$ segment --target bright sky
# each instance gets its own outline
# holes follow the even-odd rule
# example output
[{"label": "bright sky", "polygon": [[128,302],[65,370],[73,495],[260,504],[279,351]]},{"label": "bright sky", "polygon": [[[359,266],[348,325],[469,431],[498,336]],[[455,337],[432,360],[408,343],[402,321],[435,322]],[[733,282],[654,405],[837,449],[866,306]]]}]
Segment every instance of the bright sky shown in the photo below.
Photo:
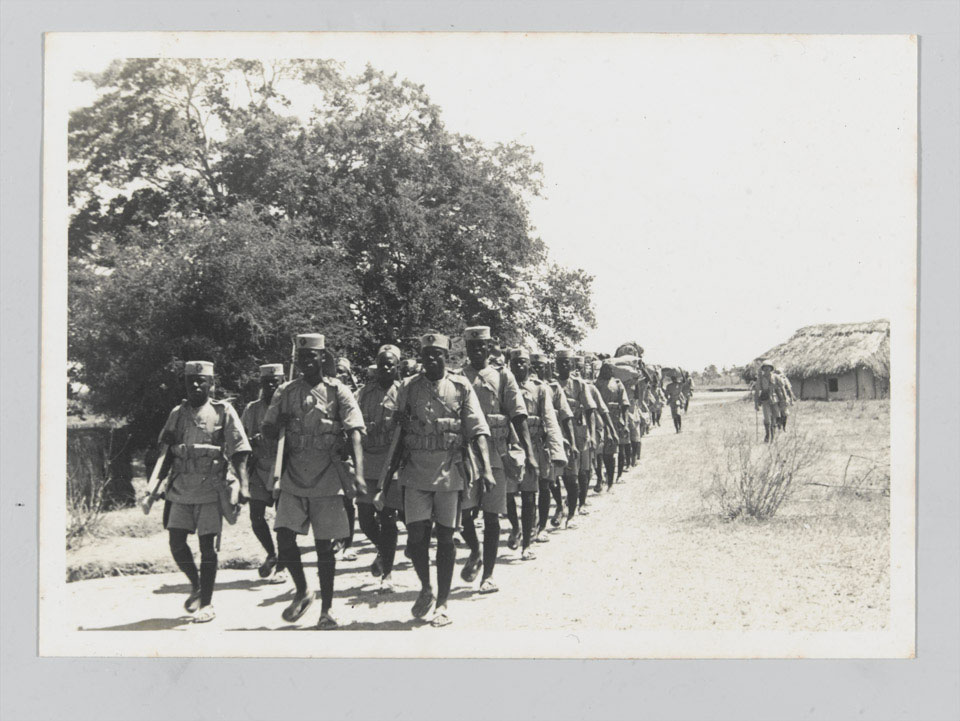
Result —
[{"label": "bright sky", "polygon": [[[354,72],[367,63],[423,84],[443,112],[447,127],[490,142],[517,140],[532,146],[544,167],[546,194],[531,205],[532,222],[558,262],[583,268],[595,276],[594,296],[598,323],[582,346],[590,350],[612,352],[621,341],[638,339],[650,361],[696,369],[745,363],[807,324],[869,320],[894,315],[892,250],[916,239],[916,43],[905,36],[775,36],[380,34],[332,34],[318,36],[299,35],[273,46],[272,55],[334,58]],[[235,43],[225,49],[205,40],[206,56],[268,56],[260,43]],[[100,69],[104,63],[91,56],[77,68]],[[78,87],[77,101],[90,101]]]}]

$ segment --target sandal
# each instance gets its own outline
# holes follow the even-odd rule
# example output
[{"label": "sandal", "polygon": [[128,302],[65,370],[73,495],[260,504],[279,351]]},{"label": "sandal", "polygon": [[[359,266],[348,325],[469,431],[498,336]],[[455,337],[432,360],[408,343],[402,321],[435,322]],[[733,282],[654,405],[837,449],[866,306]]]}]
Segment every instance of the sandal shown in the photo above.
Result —
[{"label": "sandal", "polygon": [[339,560],[347,562],[351,562],[357,560],[358,557],[355,551],[352,550],[352,548],[344,548],[341,552]]},{"label": "sandal", "polygon": [[568,517],[564,521],[564,527],[563,525],[564,531],[568,529],[573,530],[578,527],[576,523],[573,519]]},{"label": "sandal", "polygon": [[267,583],[275,585],[284,584],[289,580],[289,576],[287,572],[283,569],[277,571],[271,576],[267,579]]},{"label": "sandal", "polygon": [[260,578],[265,579],[269,577],[273,574],[278,562],[276,555],[268,555],[259,567],[258,572]]},{"label": "sandal", "polygon": [[462,579],[471,584],[476,578],[482,565],[482,555],[476,555],[476,556],[472,555],[468,558],[460,574]]},{"label": "sandal", "polygon": [[451,618],[447,615],[445,605],[436,610],[430,621],[431,626],[437,628],[444,627],[450,625],[452,622]]},{"label": "sandal", "polygon": [[529,548],[524,548],[521,554],[521,560],[532,560],[536,559],[536,555],[534,551]]},{"label": "sandal", "polygon": [[389,573],[381,578],[379,593],[383,594],[387,594],[394,593],[395,589]]},{"label": "sandal", "polygon": [[423,588],[412,608],[412,615],[416,618],[421,619],[428,615],[433,608],[435,599],[431,588]]},{"label": "sandal", "polygon": [[544,530],[539,530],[534,537],[533,540],[536,543],[549,543],[550,539],[547,533],[544,528]]},{"label": "sandal", "polygon": [[482,581],[479,591],[483,594],[489,594],[494,593],[499,591],[498,587],[493,580],[491,576]]},{"label": "sandal", "polygon": [[327,612],[321,613],[321,615],[316,625],[316,630],[331,630],[337,628],[338,624],[334,618]]},{"label": "sandal", "polygon": [[300,619],[310,607],[314,601],[314,596],[313,592],[307,591],[304,596],[295,597],[293,601],[283,610],[282,615],[283,620],[289,623],[293,623]]},{"label": "sandal", "polygon": [[201,592],[199,586],[198,588],[193,589],[184,604],[184,607],[187,612],[192,614],[197,612],[200,607],[200,602]]},{"label": "sandal", "polygon": [[193,622],[198,623],[202,623],[209,622],[215,619],[216,616],[214,608],[211,603],[199,609],[199,612],[193,617]]}]

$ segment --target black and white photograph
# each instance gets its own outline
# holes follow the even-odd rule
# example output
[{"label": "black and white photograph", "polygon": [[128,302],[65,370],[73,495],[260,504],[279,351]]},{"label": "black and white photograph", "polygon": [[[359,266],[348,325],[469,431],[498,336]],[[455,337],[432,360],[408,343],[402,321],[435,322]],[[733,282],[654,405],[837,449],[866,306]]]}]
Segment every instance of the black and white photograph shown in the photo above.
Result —
[{"label": "black and white photograph", "polygon": [[914,657],[918,107],[918,38],[908,35],[721,35],[717,34],[492,33],[50,33],[45,41],[39,652],[51,656],[247,656],[629,658],[910,658]]}]

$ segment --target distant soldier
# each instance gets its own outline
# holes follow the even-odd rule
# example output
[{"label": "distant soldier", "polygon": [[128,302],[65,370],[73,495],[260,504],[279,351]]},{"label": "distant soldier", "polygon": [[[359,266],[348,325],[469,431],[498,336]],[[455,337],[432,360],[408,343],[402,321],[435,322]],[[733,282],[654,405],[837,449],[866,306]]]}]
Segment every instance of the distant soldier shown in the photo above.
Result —
[{"label": "distant soldier", "polygon": [[[565,454],[569,462],[579,454],[576,448],[573,414],[566,396],[558,381],[554,377],[549,359],[544,354],[531,354],[530,368],[532,372],[547,383],[555,411],[563,433]],[[542,476],[539,492],[537,530],[534,540],[541,543],[550,541],[545,531],[548,520],[551,494],[556,504],[556,512],[551,522],[554,527],[559,526],[563,513],[563,499],[560,478],[562,474],[551,468],[549,481],[545,486]]]},{"label": "distant soldier", "polygon": [[[548,385],[529,373],[530,353],[524,349],[517,349],[511,352],[511,369],[521,389],[527,408],[527,423],[534,452],[538,457],[539,473],[534,473],[530,467],[525,468],[523,476],[519,483],[521,498],[521,559],[527,560],[535,557],[530,548],[534,519],[537,509],[537,491],[543,492],[544,486],[561,474],[567,460],[564,448],[564,440],[553,402],[553,395]],[[513,501],[512,523],[516,523],[516,505]]]},{"label": "distant soldier", "polygon": [[684,400],[684,412],[687,412],[689,406],[689,402],[693,393],[693,381],[691,376],[685,372],[682,384],[682,389]]},{"label": "distant soldier", "polygon": [[[362,440],[364,429],[363,417],[352,393],[339,379],[324,376],[322,368],[325,340],[323,334],[299,334],[296,339],[296,363],[301,372],[300,377],[281,386],[274,395],[263,419],[261,427],[263,435],[272,439],[277,438],[281,429],[285,432],[285,456],[275,523],[280,561],[290,574],[296,587],[295,598],[282,614],[284,620],[290,624],[299,619],[313,603],[314,595],[307,588],[297,537],[312,531],[315,541],[321,598],[321,614],[316,627],[321,630],[335,628],[337,624],[330,612],[332,606],[336,565],[334,542],[349,535],[348,517],[342,498],[345,494],[365,495]],[[352,475],[341,461],[342,432],[346,433],[355,459]]]},{"label": "distant soldier", "polygon": [[760,368],[754,388],[755,411],[762,407],[765,432],[764,442],[771,442],[774,438],[776,429],[779,424],[779,402],[784,399],[782,387],[773,376],[774,364],[762,359],[759,363]]},{"label": "distant soldier", "polygon": [[265,508],[275,504],[273,475],[277,445],[276,441],[264,437],[261,432],[262,420],[276,390],[284,380],[283,364],[263,364],[259,367],[260,385],[259,398],[246,406],[241,418],[243,427],[253,449],[248,464],[250,496],[250,518],[252,531],[268,555],[259,568],[259,576],[280,584],[287,578],[278,563],[272,534],[265,518]]},{"label": "distant soldier", "polygon": [[781,430],[786,430],[788,414],[788,406],[793,404],[796,399],[792,386],[787,376],[779,369],[775,368],[772,375],[779,388],[781,400],[778,401],[778,425]]},{"label": "distant soldier", "polygon": [[596,381],[596,385],[608,409],[614,427],[607,440],[604,450],[604,462],[607,468],[607,489],[611,487],[614,480],[613,469],[615,457],[617,462],[616,475],[618,481],[622,475],[627,452],[626,447],[630,441],[629,430],[627,424],[627,416],[629,412],[629,399],[625,387],[621,381],[613,375],[613,362],[605,359],[602,364]]},{"label": "distant soldier", "polygon": [[666,402],[670,408],[673,422],[677,433],[681,432],[682,423],[681,412],[683,405],[683,397],[682,382],[678,379],[676,375],[671,375],[671,381],[666,388]]},{"label": "distant soldier", "polygon": [[[483,411],[491,436],[490,462],[496,485],[488,489],[476,483],[469,487],[464,499],[461,535],[471,551],[461,574],[462,579],[470,583],[475,579],[482,563],[480,593],[493,593],[499,589],[492,579],[498,553],[500,533],[500,516],[507,513],[507,479],[504,468],[512,428],[524,453],[526,469],[535,474],[539,473],[538,461],[533,451],[526,421],[527,408],[516,380],[509,370],[492,367],[488,362],[491,344],[490,327],[476,326],[464,329],[465,349],[469,360],[460,371],[471,384]],[[484,534],[482,555],[474,523],[478,510],[483,512]]]},{"label": "distant soldier", "polygon": [[[475,471],[471,443],[479,461],[480,482],[490,491],[496,482],[491,469],[492,451],[488,450],[489,428],[471,383],[463,376],[447,372],[446,367],[450,344],[448,336],[430,332],[421,337],[421,358],[423,372],[404,379],[398,391],[394,423],[399,423],[402,434],[386,475],[388,484],[395,468],[399,467],[399,480],[403,490],[407,543],[413,565],[421,584],[421,591],[412,609],[413,617],[426,618],[436,602],[431,625],[446,626],[451,622],[447,607],[456,553],[453,536],[458,523],[462,493],[466,491]],[[434,525],[437,533],[437,593],[435,598],[430,580],[429,548]],[[378,507],[389,492],[379,489],[376,500]]]},{"label": "distant soldier", "polygon": [[577,452],[574,459],[569,461],[564,471],[563,480],[567,493],[567,516],[564,524],[565,528],[574,528],[573,518],[577,511],[580,484],[589,482],[589,464],[591,460],[591,453],[595,448],[596,421],[595,416],[596,404],[588,391],[586,382],[572,373],[575,366],[574,353],[568,349],[559,349],[556,354],[556,370],[559,383],[565,394],[573,415],[574,423],[574,444]]},{"label": "distant soldier", "polygon": [[378,551],[370,572],[381,579],[380,592],[385,593],[393,592],[392,574],[398,537],[397,516],[402,507],[402,495],[399,483],[392,483],[383,499],[383,509],[377,510],[374,504],[379,476],[387,459],[391,439],[390,432],[393,412],[396,408],[397,393],[399,388],[398,365],[400,361],[400,349],[393,345],[384,345],[379,349],[375,366],[375,378],[363,386],[357,398],[366,429],[363,441],[364,456],[363,465],[368,492],[356,499],[360,528]]},{"label": "distant soldier", "polygon": [[[247,471],[247,456],[251,448],[240,419],[230,403],[210,398],[214,385],[214,366],[210,361],[187,361],[183,375],[188,398],[171,411],[160,435],[160,442],[168,446],[172,457],[164,514],[164,526],[168,531],[170,549],[175,562],[191,583],[191,591],[184,605],[188,612],[195,613],[194,622],[209,622],[215,618],[212,598],[218,565],[217,546],[225,510],[231,523],[235,521],[237,504],[250,495]],[[187,541],[187,535],[198,533],[201,558],[199,574]],[[231,467],[237,476],[228,480]]]},{"label": "distant soldier", "polygon": [[[594,489],[596,493],[602,493],[606,464],[604,451],[611,442],[615,448],[619,437],[608,407],[601,392],[593,379],[587,382],[587,389],[596,407],[594,414],[595,419],[595,445],[590,454],[592,458],[593,467],[597,480]],[[588,513],[584,508],[589,490],[589,477],[585,488],[581,483],[579,513],[584,514]],[[602,362],[598,360],[595,364],[591,363],[589,375],[592,377],[598,375]],[[614,473],[614,466],[611,461],[610,468],[610,473]],[[609,481],[612,485],[612,474]]]}]

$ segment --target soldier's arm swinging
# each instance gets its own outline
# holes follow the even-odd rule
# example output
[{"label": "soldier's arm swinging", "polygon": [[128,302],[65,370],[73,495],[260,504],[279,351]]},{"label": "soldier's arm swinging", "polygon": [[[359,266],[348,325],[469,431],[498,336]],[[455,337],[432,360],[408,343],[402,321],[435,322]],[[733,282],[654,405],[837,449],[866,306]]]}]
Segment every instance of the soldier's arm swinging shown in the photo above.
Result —
[{"label": "soldier's arm swinging", "polygon": [[354,463],[355,488],[358,495],[365,495],[367,491],[366,484],[364,478],[362,435],[360,429],[352,429],[350,432],[350,438],[352,447]]},{"label": "soldier's arm swinging", "polygon": [[246,451],[242,451],[236,453],[231,457],[231,461],[240,483],[240,501],[242,502],[250,498],[249,485],[248,460],[252,454]]},{"label": "soldier's arm swinging", "polygon": [[511,421],[526,455],[526,463],[528,467],[535,471],[539,471],[539,463],[535,453],[530,435],[526,416],[514,416]]},{"label": "soldier's arm swinging", "polygon": [[482,467],[481,471],[484,482],[488,490],[492,489],[496,484],[492,471],[487,435],[477,435],[473,441]]}]

